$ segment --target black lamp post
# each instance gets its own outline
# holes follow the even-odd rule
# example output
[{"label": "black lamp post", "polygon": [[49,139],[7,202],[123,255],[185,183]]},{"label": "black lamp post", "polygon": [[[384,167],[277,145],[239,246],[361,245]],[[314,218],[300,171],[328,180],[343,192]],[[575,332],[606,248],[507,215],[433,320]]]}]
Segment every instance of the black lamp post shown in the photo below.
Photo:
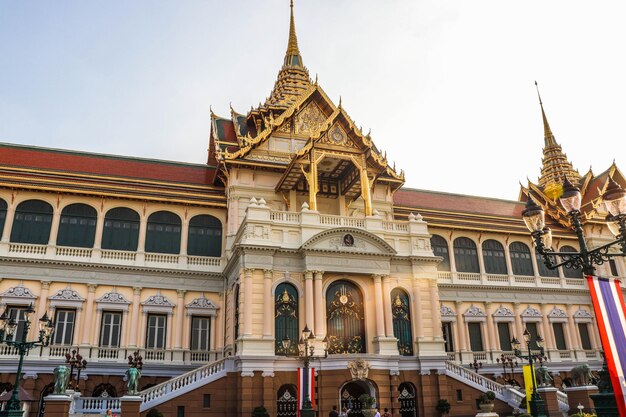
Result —
[{"label": "black lamp post", "polygon": [[87,367],[87,361],[76,350],[72,350],[71,353],[66,353],[65,357],[66,359],[66,364],[70,366],[70,388],[72,388],[72,382],[73,372],[75,368],[77,370],[77,374],[75,382],[75,386],[73,388],[77,391],[79,391],[79,385],[80,375],[81,371]]},{"label": "black lamp post", "polygon": [[[304,396],[300,413],[300,417],[314,417],[314,412],[309,394],[309,368],[310,360],[322,358],[322,356],[313,356],[315,348],[311,343],[315,338],[312,332],[309,330],[307,324],[301,334],[301,338],[298,345],[299,350],[298,357],[302,358],[304,366],[303,388]],[[286,335],[282,341],[283,346],[286,352],[289,352],[291,344],[291,340]],[[323,358],[328,357],[327,340],[325,337],[323,343],[324,354]]]},{"label": "black lamp post", "polygon": [[[505,382],[511,385],[517,385],[517,381],[515,381],[514,376],[514,369],[518,365],[517,361],[510,357],[503,354],[501,354],[500,358],[496,358],[497,362],[502,365],[504,378]],[[508,374],[507,369],[511,368],[510,369],[510,378],[508,378]]]},{"label": "black lamp post", "polygon": [[[535,242],[537,252],[542,255],[544,263],[548,269],[555,269],[561,266],[582,270],[585,275],[595,275],[595,265],[600,265],[614,257],[626,257],[626,192],[611,177],[602,199],[609,213],[606,220],[609,229],[616,239],[611,242],[593,249],[588,248],[584,236],[582,225],[580,221],[581,194],[579,189],[573,185],[566,179],[563,184],[563,195],[558,199],[570,218],[580,246],[580,252],[558,252],[551,249],[552,239],[551,231],[545,225],[545,215],[543,209],[534,202],[530,196],[525,209],[522,213],[525,223]],[[605,359],[600,375],[599,388],[601,393],[592,395],[598,416],[617,416],[617,406]],[[619,245],[621,252],[615,253],[609,253],[610,248]]]},{"label": "black lamp post", "polygon": [[482,368],[482,363],[477,361],[475,358],[472,363],[469,364],[470,368],[471,368],[477,373],[480,368]]},{"label": "black lamp post", "polygon": [[528,351],[528,355],[523,355],[520,349],[521,345],[520,341],[516,338],[512,339],[511,343],[514,350],[514,355],[521,359],[527,360],[530,366],[533,391],[531,395],[530,403],[531,415],[534,417],[546,417],[544,401],[537,392],[537,388],[535,379],[534,362],[538,362],[540,357],[542,362],[544,355],[543,340],[539,334],[536,338],[536,343],[539,349],[540,353],[539,355],[531,353],[531,336],[527,328],[523,334],[523,335]]},{"label": "black lamp post", "polygon": [[4,410],[0,411],[0,417],[22,417],[23,415],[19,398],[19,384],[22,372],[23,364],[23,360],[26,353],[32,349],[39,346],[48,346],[52,335],[54,331],[54,325],[46,313],[39,319],[39,335],[37,340],[33,341],[26,341],[31,324],[31,318],[35,311],[31,303],[24,312],[23,327],[20,340],[17,340],[16,334],[19,324],[15,317],[9,317],[6,310],[0,316],[0,343],[4,343],[17,349],[19,357],[15,383],[13,389],[13,393]]}]

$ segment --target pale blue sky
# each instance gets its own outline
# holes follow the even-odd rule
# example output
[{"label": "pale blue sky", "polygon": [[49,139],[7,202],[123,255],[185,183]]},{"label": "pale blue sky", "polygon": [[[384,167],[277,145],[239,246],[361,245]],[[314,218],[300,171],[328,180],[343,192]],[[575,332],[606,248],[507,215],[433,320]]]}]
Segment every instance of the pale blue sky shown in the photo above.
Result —
[{"label": "pale blue sky", "polygon": [[[520,181],[539,177],[543,133],[533,80],[538,79],[552,129],[570,159],[583,174],[591,164],[596,172],[606,169],[614,158],[626,172],[626,101],[626,61],[624,54],[626,4],[620,1],[587,2],[562,0],[514,2],[498,0],[377,0],[295,0],[296,23],[303,62],[333,100],[343,99],[343,105],[356,123],[371,131],[375,143],[406,172],[408,187],[516,199]],[[206,160],[209,104],[217,114],[228,116],[230,103],[242,113],[269,95],[286,49],[289,11],[288,0],[194,1],[22,1],[0,0],[0,141],[87,151],[202,163]]]}]

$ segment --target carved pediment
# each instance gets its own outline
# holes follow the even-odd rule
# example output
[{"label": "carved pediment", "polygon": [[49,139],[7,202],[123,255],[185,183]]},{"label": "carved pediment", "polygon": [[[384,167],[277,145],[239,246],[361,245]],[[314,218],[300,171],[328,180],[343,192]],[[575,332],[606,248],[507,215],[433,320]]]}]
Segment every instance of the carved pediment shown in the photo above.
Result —
[{"label": "carved pediment", "polygon": [[320,233],[312,237],[302,245],[301,249],[307,251],[341,252],[360,253],[391,256],[397,253],[391,246],[378,236],[363,230],[351,228],[338,228],[328,230]]}]

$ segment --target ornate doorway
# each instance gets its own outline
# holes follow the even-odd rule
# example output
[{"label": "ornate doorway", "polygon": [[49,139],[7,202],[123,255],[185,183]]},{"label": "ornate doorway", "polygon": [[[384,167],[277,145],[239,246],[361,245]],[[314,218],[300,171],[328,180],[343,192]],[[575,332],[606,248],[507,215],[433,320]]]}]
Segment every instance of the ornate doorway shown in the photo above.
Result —
[{"label": "ornate doorway", "polygon": [[283,385],[279,388],[278,392],[277,405],[277,417],[297,417],[297,405],[296,386],[289,384],[287,385]]},{"label": "ornate doorway", "polygon": [[364,393],[378,399],[375,387],[373,385],[369,380],[356,380],[346,383],[340,390],[340,406],[341,410],[348,410],[348,417],[363,417],[362,411],[364,404],[359,399]]},{"label": "ornate doorway", "polygon": [[365,353],[366,343],[362,296],[360,290],[351,282],[344,280],[340,280],[332,283],[328,288],[326,297],[327,321],[328,354]]},{"label": "ornate doorway", "polygon": [[411,383],[405,383],[400,384],[398,388],[398,399],[400,406],[399,412],[401,417],[416,417],[417,405],[416,401],[415,388]]}]

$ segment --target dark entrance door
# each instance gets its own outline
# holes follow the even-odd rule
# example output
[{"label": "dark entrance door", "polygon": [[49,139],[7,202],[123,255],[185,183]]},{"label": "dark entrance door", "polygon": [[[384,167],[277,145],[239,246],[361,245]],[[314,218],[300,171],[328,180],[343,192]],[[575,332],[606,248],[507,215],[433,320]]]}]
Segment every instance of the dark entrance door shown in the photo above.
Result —
[{"label": "dark entrance door", "polygon": [[278,391],[277,406],[277,417],[297,417],[297,408],[296,385],[282,385]]},{"label": "dark entrance door", "polygon": [[359,401],[359,397],[364,394],[372,395],[370,391],[370,388],[366,382],[362,381],[355,381],[347,384],[343,387],[340,394],[341,396],[341,410],[347,409],[349,417],[363,417],[362,410],[364,405]]},{"label": "dark entrance door", "polygon": [[417,404],[416,403],[415,388],[412,384],[408,383],[402,383],[398,388],[399,393],[398,398],[400,406],[399,412],[401,417],[416,417]]}]

